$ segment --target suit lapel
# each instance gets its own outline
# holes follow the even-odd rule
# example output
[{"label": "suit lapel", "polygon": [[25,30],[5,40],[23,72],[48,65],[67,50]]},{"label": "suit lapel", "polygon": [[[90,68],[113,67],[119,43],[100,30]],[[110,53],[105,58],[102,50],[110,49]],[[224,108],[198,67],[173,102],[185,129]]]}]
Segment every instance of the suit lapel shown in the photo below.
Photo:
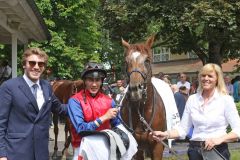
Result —
[{"label": "suit lapel", "polygon": [[43,84],[41,80],[40,83],[40,84],[42,88],[45,101],[46,103],[47,101],[48,100],[50,95],[49,94],[49,86],[44,83]]},{"label": "suit lapel", "polygon": [[35,121],[37,121],[46,110],[47,105],[48,107],[47,103],[49,103],[50,99],[49,91],[49,87],[48,84],[44,83],[43,84],[43,80],[40,80],[40,84],[42,89],[45,102],[43,104],[41,108],[39,113],[36,118]]},{"label": "suit lapel", "polygon": [[25,95],[30,101],[32,104],[34,108],[37,113],[39,112],[39,108],[38,107],[37,102],[32,93],[30,88],[23,78],[24,77],[20,78],[21,82],[19,86],[19,88]]}]

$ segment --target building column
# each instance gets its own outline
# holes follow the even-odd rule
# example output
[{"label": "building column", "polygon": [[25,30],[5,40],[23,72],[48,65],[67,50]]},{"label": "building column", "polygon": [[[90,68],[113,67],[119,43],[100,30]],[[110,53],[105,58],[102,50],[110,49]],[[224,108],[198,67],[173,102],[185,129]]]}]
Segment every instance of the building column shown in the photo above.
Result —
[{"label": "building column", "polygon": [[17,76],[17,38],[16,34],[12,34],[12,78],[18,77]]}]

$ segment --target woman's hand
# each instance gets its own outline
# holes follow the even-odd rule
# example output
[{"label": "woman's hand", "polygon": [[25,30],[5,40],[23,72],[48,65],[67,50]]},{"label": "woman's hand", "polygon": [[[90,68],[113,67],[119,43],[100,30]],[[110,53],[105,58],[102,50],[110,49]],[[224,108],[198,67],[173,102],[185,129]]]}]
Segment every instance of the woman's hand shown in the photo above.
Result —
[{"label": "woman's hand", "polygon": [[220,138],[213,138],[209,139],[206,139],[205,143],[205,147],[203,147],[207,150],[211,150],[214,146],[219,145],[222,143],[222,139]]},{"label": "woman's hand", "polygon": [[169,138],[169,134],[166,130],[165,132],[159,131],[153,131],[155,132],[150,132],[150,134],[154,140],[156,140],[158,142],[163,141],[161,140],[168,139]]}]

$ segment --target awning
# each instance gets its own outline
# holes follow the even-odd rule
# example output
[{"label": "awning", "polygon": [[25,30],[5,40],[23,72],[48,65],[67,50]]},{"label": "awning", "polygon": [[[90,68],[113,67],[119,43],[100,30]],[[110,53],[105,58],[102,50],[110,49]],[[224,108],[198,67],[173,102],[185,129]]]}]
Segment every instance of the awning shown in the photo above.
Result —
[{"label": "awning", "polygon": [[50,40],[51,38],[50,32],[49,32],[45,23],[34,1],[35,0],[0,0],[0,43],[3,44],[12,44],[12,77],[16,77],[17,75],[17,44],[21,44],[25,45],[32,41],[36,41],[40,42],[46,40]]}]

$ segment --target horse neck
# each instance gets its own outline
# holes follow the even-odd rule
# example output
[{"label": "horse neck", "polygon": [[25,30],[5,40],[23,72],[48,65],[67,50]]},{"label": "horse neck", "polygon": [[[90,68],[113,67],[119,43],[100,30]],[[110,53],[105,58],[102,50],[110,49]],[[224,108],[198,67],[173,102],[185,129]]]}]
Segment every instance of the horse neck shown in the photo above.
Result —
[{"label": "horse neck", "polygon": [[[151,78],[150,81],[147,82],[147,97],[146,102],[147,104],[151,104],[154,97],[154,91],[153,87],[154,87],[152,83],[151,82]],[[150,108],[151,105],[147,105],[148,107],[146,108]]]},{"label": "horse neck", "polygon": [[147,89],[147,95],[149,95],[153,94],[153,85],[151,81],[152,75],[151,77],[151,73],[147,78],[146,82],[147,84],[146,83]]}]

